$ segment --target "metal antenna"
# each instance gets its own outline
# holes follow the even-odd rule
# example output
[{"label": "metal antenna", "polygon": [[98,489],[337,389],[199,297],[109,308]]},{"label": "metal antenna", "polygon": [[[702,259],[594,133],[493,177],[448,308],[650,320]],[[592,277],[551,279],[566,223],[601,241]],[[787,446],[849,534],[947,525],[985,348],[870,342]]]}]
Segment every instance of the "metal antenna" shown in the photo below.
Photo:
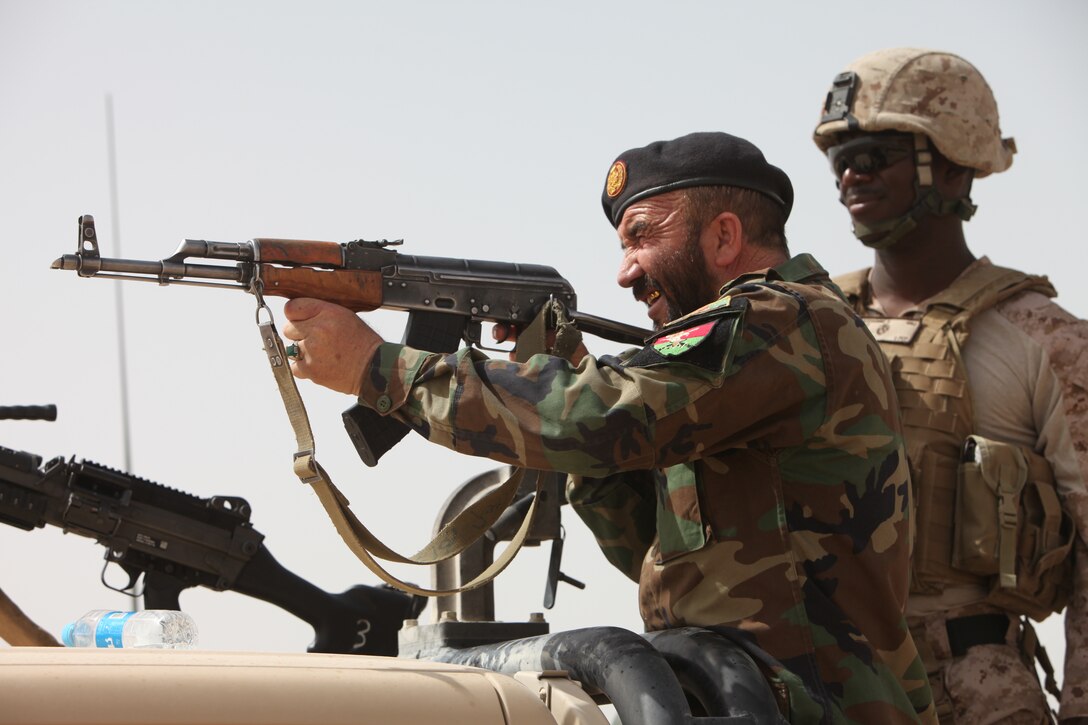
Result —
[{"label": "metal antenna", "polygon": [[[127,362],[123,294],[123,285],[119,282],[115,282],[115,304],[120,384],[120,393],[124,472],[132,473],[130,424],[127,368]],[[112,96],[108,92],[105,96],[105,106],[110,204],[111,216],[111,238],[114,254],[118,257],[122,257],[121,249],[114,118]],[[130,595],[133,611],[140,609],[139,595]]]}]

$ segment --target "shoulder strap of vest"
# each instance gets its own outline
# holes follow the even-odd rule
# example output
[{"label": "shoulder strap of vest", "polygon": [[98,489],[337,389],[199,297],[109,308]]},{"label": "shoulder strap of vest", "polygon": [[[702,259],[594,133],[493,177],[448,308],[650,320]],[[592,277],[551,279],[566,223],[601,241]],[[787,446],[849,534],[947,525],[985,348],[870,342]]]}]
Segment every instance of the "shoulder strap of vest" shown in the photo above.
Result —
[{"label": "shoulder strap of vest", "polygon": [[1049,297],[1057,296],[1056,290],[1045,276],[1032,275],[1016,270],[989,264],[980,264],[971,269],[940,293],[932,298],[927,305],[926,314],[935,308],[943,308],[961,324],[1012,296],[1026,290],[1036,291]]}]

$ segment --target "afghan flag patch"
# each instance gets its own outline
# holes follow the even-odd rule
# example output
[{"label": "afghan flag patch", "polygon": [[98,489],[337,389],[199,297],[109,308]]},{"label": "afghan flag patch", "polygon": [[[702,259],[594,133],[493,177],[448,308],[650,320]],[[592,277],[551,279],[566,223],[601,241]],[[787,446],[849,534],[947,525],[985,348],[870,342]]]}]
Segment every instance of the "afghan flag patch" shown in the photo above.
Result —
[{"label": "afghan flag patch", "polygon": [[696,347],[708,338],[719,320],[715,319],[696,326],[662,336],[653,342],[653,349],[662,356],[678,356]]}]

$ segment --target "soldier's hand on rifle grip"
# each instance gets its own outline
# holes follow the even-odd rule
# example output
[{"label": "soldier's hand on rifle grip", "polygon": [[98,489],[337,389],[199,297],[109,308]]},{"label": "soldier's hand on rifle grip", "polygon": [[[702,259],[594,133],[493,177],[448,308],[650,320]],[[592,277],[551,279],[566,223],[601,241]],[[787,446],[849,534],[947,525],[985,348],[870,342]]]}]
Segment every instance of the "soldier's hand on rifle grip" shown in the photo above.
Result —
[{"label": "soldier's hand on rifle grip", "polygon": [[361,377],[383,340],[376,332],[352,311],[342,306],[312,298],[298,298],[287,302],[284,307],[284,314],[288,321],[283,330],[283,336],[296,342],[298,354],[290,358],[292,372],[296,378],[307,379],[338,392],[354,395],[359,393]]},{"label": "soldier's hand on rifle grip", "polygon": [[[491,334],[496,343],[516,343],[520,331],[518,327],[512,324],[497,322],[492,327]],[[571,356],[570,361],[573,365],[577,366],[583,357],[589,353],[583,342],[579,344]],[[554,330],[548,330],[546,342],[550,348],[555,345],[556,334]],[[511,351],[508,356],[511,361],[517,361],[516,351]]]},{"label": "soldier's hand on rifle grip", "polygon": [[[499,344],[506,343],[516,344],[519,330],[518,327],[512,324],[498,322],[492,325],[491,331],[492,337],[495,342]],[[509,360],[516,361],[515,349],[511,349],[508,355]]]}]

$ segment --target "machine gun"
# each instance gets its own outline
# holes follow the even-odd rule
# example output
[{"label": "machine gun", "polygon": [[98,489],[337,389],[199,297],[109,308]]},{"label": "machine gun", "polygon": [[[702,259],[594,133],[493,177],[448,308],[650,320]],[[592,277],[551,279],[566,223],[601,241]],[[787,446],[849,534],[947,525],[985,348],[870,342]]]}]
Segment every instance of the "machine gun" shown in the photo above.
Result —
[{"label": "machine gun", "polygon": [[[49,525],[95,540],[106,547],[103,585],[132,595],[142,574],[144,603],[148,608],[179,609],[179,592],[197,585],[220,591],[231,590],[274,604],[312,625],[316,636],[307,651],[318,652],[384,655],[397,655],[397,634],[404,620],[417,617],[427,600],[384,586],[359,585],[337,595],[326,592],[281,566],[263,543],[264,536],[250,525],[250,506],[243,498],[232,496],[201,498],[85,460],[55,458],[43,464],[40,455],[0,447],[0,521],[27,531]],[[0,417],[55,419],[54,406],[0,408]],[[130,579],[120,590],[106,581],[106,570],[112,562],[120,566]]]},{"label": "machine gun", "polygon": [[[561,304],[567,317],[582,331],[617,342],[641,345],[650,331],[578,311],[575,290],[554,268],[540,265],[405,255],[391,249],[403,240],[333,242],[259,238],[239,243],[185,239],[174,254],[160,261],[101,258],[92,215],[84,215],[79,218],[79,234],[76,254],[61,256],[52,263],[52,268],[76,271],[80,276],[242,289],[258,296],[311,297],[333,302],[357,312],[383,308],[409,312],[403,343],[415,348],[435,352],[454,352],[462,341],[481,348],[481,322],[492,322],[519,328],[533,321],[542,308],[552,300]],[[363,461],[371,466],[409,431],[408,427],[359,405],[344,412],[344,423]],[[234,264],[198,264],[189,259],[233,260]]]}]

